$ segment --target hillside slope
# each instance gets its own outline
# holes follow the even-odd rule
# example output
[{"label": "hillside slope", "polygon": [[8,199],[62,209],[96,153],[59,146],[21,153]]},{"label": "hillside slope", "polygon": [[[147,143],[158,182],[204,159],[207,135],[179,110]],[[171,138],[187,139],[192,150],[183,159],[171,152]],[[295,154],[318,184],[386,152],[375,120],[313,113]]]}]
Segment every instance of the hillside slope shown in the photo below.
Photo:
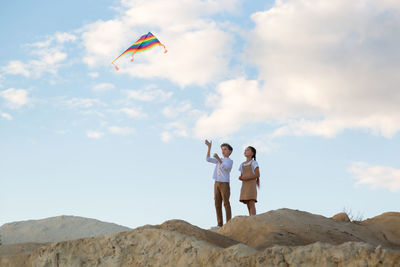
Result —
[{"label": "hillside slope", "polygon": [[97,220],[75,216],[58,216],[39,220],[31,220],[15,222],[5,224],[0,227],[0,233],[3,244],[30,243],[58,242],[60,241],[71,240],[79,238],[97,236],[116,233],[118,232],[132,230],[129,228],[112,223],[108,223]]}]

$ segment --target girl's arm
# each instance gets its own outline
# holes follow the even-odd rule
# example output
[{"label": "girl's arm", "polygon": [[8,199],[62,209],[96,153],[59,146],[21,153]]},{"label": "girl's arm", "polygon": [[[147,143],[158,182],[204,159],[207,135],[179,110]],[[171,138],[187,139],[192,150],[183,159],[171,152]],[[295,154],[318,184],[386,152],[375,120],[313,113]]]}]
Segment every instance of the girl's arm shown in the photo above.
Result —
[{"label": "girl's arm", "polygon": [[255,172],[255,174],[252,174],[248,176],[243,176],[242,174],[241,178],[243,178],[240,180],[251,180],[256,179],[260,177],[259,167],[256,167]]}]

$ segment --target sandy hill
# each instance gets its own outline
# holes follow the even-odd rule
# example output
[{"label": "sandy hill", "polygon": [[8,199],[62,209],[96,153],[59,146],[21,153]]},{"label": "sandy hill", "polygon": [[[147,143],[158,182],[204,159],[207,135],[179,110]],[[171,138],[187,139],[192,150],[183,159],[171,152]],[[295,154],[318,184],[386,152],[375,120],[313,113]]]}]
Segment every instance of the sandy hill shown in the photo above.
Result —
[{"label": "sandy hill", "polygon": [[343,222],[305,212],[286,209],[280,209],[251,217],[243,216],[235,217],[221,229],[217,231],[209,231],[179,220],[168,221],[160,225],[148,225],[129,231],[103,236],[44,244],[24,244],[0,246],[0,266],[196,266],[400,266],[400,247],[398,231],[400,213],[387,213],[362,222]]},{"label": "sandy hill", "polygon": [[112,223],[108,223],[97,220],[75,216],[58,216],[39,220],[31,220],[8,223],[1,226],[0,231],[1,239],[3,244],[30,243],[37,243],[54,242],[77,239],[77,238],[98,236],[102,235],[111,234],[123,231],[128,231],[132,229]]}]

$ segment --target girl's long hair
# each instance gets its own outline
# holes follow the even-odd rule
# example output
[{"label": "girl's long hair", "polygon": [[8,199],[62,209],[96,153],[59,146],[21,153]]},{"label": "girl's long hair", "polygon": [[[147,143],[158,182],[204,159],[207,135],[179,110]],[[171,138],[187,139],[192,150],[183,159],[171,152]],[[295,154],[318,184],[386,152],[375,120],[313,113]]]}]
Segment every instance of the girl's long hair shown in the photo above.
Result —
[{"label": "girl's long hair", "polygon": [[248,147],[253,153],[252,159],[253,158],[255,161],[256,159],[256,149],[253,147],[252,146],[248,146]]},{"label": "girl's long hair", "polygon": [[[252,157],[255,161],[256,159],[256,149],[254,147],[250,146],[247,147],[253,152],[253,155]],[[256,181],[257,187],[260,188],[260,178],[258,177]]]}]

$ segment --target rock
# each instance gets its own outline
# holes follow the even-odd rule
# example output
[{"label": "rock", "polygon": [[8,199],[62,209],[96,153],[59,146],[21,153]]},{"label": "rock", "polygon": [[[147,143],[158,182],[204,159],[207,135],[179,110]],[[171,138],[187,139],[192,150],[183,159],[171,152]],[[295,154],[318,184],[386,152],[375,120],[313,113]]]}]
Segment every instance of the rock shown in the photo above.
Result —
[{"label": "rock", "polygon": [[[393,216],[367,221],[360,225],[345,222],[337,221],[321,216],[301,211],[286,209],[280,209],[253,216],[238,216],[232,219],[219,230],[218,233],[240,242],[259,249],[264,249],[273,245],[292,246],[298,246],[311,244],[319,241],[322,242],[337,245],[347,242],[363,242],[371,244],[375,246],[381,245],[387,248],[396,249],[400,249],[400,232],[394,230],[395,226],[400,221],[400,215]],[[379,232],[379,227],[385,227],[386,236]]]},{"label": "rock", "polygon": [[336,221],[345,222],[350,222],[350,220],[347,214],[348,213],[343,212],[341,213],[339,213],[335,215],[330,219],[332,219]]},{"label": "rock", "polygon": [[145,228],[152,228],[161,229],[178,232],[186,235],[194,237],[199,240],[202,240],[220,247],[225,248],[234,245],[240,243],[228,237],[219,234],[212,231],[207,231],[182,220],[169,220],[160,225],[152,226],[145,226]]},{"label": "rock", "polygon": [[[216,233],[202,229],[180,220],[172,220],[159,225],[148,225],[129,231],[107,235],[46,244],[23,244],[0,246],[0,267],[14,266],[119,266],[400,266],[400,250],[388,248],[397,245],[398,231],[394,224],[399,219],[397,214],[369,219],[358,225],[335,221],[325,217],[304,212],[282,209],[250,217],[235,217]],[[374,242],[379,245],[362,242],[346,241],[346,239],[359,239],[363,238],[370,242]],[[379,228],[392,237],[387,240],[379,235]],[[348,232],[340,234],[343,230]]]},{"label": "rock", "polygon": [[387,212],[373,218],[362,221],[360,224],[366,226],[370,229],[376,233],[374,234],[380,235],[383,239],[388,241],[388,242],[396,244],[400,244],[400,212]]},{"label": "rock", "polygon": [[0,265],[5,267],[12,266],[66,266],[210,266],[378,266],[398,266],[400,262],[400,252],[382,248],[376,248],[370,244],[350,242],[339,245],[333,245],[319,242],[305,246],[290,247],[286,246],[275,246],[259,251],[243,244],[234,245],[225,249],[180,233],[160,229],[150,228],[121,233],[116,236],[101,237],[81,239],[56,243],[43,247],[29,255],[5,256],[0,256]]}]

